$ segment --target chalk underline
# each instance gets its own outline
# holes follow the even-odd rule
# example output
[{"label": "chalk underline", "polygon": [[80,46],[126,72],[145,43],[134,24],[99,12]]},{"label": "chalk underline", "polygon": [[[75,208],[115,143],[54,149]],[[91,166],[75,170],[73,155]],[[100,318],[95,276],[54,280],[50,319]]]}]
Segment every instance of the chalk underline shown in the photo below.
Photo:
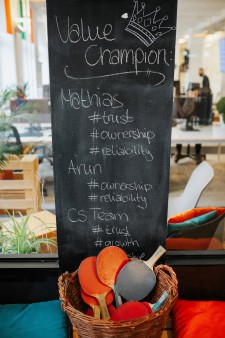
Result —
[{"label": "chalk underline", "polygon": [[130,74],[135,74],[137,75],[142,73],[142,74],[144,73],[149,77],[154,74],[162,76],[164,78],[159,82],[157,83],[153,86],[157,86],[163,82],[164,82],[165,78],[165,75],[159,72],[157,72],[147,69],[149,70],[143,71],[129,71],[114,73],[102,75],[85,77],[74,77],[68,74],[67,71],[68,66],[65,66],[64,72],[67,78],[69,78],[75,80],[86,80],[103,78],[116,76]]}]

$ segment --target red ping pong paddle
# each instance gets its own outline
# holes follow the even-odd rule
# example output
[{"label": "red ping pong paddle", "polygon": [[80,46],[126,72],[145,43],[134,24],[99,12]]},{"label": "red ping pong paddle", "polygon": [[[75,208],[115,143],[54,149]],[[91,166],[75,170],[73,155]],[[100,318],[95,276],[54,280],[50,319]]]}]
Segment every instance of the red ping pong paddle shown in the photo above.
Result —
[{"label": "red ping pong paddle", "polygon": [[164,291],[161,296],[156,303],[153,304],[146,302],[128,301],[130,302],[125,303],[115,310],[111,316],[111,320],[119,321],[120,320],[126,320],[138,318],[145,316],[154,312],[161,308],[161,307],[169,296],[168,292]]},{"label": "red ping pong paddle", "polygon": [[120,295],[127,300],[134,301],[138,301],[143,299],[151,292],[154,287],[156,283],[156,277],[153,271],[153,267],[155,262],[167,251],[160,245],[156,251],[148,261],[136,260],[129,261],[120,271],[117,278],[116,282],[118,289]]},{"label": "red ping pong paddle", "polygon": [[[94,316],[96,318],[100,319],[100,309],[99,304],[97,299],[93,297],[88,295],[81,289],[81,296],[84,302],[89,305],[92,309],[92,316]],[[113,291],[110,291],[106,296],[106,303],[109,310],[109,304],[110,306],[113,301],[114,297],[114,295]],[[110,314],[110,311],[109,312]]]},{"label": "red ping pong paddle", "polygon": [[151,308],[140,302],[129,301],[129,302],[123,304],[118,308],[115,310],[111,316],[111,320],[116,321],[125,320],[129,320],[139,318],[150,314],[151,312],[152,314]]},{"label": "red ping pong paddle", "polygon": [[110,317],[108,309],[106,303],[106,296],[111,290],[111,288],[103,284],[99,279],[97,275],[96,266],[96,262],[97,258],[93,256],[92,256],[83,260],[80,265],[78,271],[78,275],[81,287],[86,294],[91,296],[97,299],[99,304],[103,320],[104,319],[110,319]]},{"label": "red ping pong paddle", "polygon": [[126,254],[121,248],[114,246],[110,246],[101,250],[97,257],[97,272],[98,276],[102,283],[109,286],[113,289],[115,295],[116,307],[118,307],[122,305],[122,301],[117,289],[116,280],[118,274],[121,269],[129,260]]},{"label": "red ping pong paddle", "polygon": [[[90,306],[92,310],[93,315],[92,316],[98,319],[100,319],[101,316],[99,304],[97,299],[86,294],[85,294],[83,290],[81,290],[81,296],[84,302]],[[89,311],[90,313],[90,309],[88,309]],[[89,312],[85,313],[88,314],[88,313]]]}]

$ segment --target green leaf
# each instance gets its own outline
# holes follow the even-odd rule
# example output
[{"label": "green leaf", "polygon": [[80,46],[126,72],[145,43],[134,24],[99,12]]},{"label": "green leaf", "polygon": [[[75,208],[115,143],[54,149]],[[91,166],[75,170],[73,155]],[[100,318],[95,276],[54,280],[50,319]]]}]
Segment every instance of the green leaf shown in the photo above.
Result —
[{"label": "green leaf", "polygon": [[[37,237],[34,231],[29,228],[28,222],[32,214],[31,210],[25,217],[19,212],[17,218],[13,212],[12,216],[8,211],[9,220],[2,223],[2,230],[0,233],[0,244],[2,253],[16,253],[21,254],[36,253],[40,252],[42,243],[48,246],[50,250],[50,245],[57,247],[57,243],[54,239],[46,237]],[[48,230],[48,225],[41,221],[41,224],[43,231]]]}]

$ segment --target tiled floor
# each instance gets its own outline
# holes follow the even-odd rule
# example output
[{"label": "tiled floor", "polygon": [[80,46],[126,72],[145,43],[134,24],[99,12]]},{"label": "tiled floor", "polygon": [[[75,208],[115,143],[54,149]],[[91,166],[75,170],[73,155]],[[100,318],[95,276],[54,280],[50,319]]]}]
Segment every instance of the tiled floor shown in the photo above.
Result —
[{"label": "tiled floor", "polygon": [[[220,162],[218,162],[217,155],[210,154],[206,156],[206,160],[210,163],[214,170],[214,176],[212,180],[203,192],[199,200],[197,205],[198,207],[215,206],[225,206],[225,154],[220,154]],[[174,197],[180,195],[184,188],[186,184],[189,177],[196,166],[195,162],[190,159],[186,158],[180,161],[176,164],[171,158],[170,175],[170,195]]]}]

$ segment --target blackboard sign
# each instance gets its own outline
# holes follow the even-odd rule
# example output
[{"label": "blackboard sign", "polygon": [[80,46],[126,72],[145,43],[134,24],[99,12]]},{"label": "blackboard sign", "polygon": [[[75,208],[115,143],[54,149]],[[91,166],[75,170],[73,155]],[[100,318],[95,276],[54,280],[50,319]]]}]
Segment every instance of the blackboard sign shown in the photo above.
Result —
[{"label": "blackboard sign", "polygon": [[148,258],[155,251],[159,244],[165,245],[167,213],[171,127],[176,15],[176,0],[148,0],[144,1],[122,0],[47,0],[47,8],[50,72],[55,190],[59,253],[60,263],[62,270],[74,271],[85,257],[96,254],[106,246],[115,245],[124,249],[130,257]]}]

